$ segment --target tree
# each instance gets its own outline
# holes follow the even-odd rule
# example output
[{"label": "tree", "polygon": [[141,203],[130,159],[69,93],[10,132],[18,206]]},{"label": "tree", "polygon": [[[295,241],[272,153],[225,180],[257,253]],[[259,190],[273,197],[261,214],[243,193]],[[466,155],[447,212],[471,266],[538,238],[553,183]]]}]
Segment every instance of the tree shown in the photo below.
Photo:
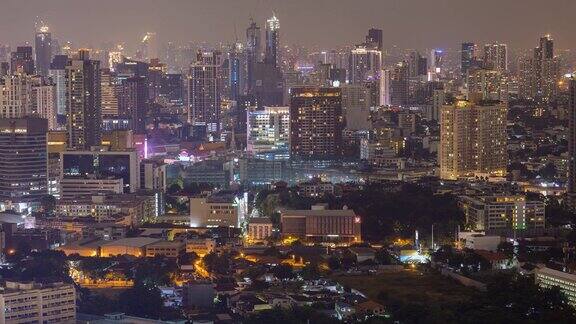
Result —
[{"label": "tree", "polygon": [[320,270],[318,264],[314,263],[310,263],[310,264],[305,265],[302,269],[300,273],[301,277],[305,280],[314,280],[319,279],[321,275]]},{"label": "tree", "polygon": [[295,275],[291,266],[287,264],[279,264],[272,269],[272,273],[273,273],[275,277],[281,280],[287,279],[291,279],[295,277]]},{"label": "tree", "polygon": [[502,253],[506,255],[508,258],[512,258],[514,255],[514,247],[512,243],[505,241],[506,242],[502,242],[497,246],[497,250]]},{"label": "tree", "polygon": [[52,215],[55,209],[56,205],[56,199],[54,196],[50,195],[46,195],[42,197],[41,196],[40,202],[42,209],[46,214],[51,215]]},{"label": "tree", "polygon": [[141,317],[159,319],[163,305],[163,302],[160,291],[156,286],[148,284],[138,284],[119,295],[119,303],[126,314]]}]

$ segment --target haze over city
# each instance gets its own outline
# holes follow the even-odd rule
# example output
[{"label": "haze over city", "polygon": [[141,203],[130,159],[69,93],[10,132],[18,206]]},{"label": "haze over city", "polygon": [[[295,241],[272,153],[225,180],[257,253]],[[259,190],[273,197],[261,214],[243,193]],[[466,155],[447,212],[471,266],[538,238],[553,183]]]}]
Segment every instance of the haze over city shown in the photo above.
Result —
[{"label": "haze over city", "polygon": [[331,0],[216,0],[212,1],[186,0],[159,1],[155,0],[101,0],[92,2],[67,0],[3,0],[0,18],[5,27],[0,30],[0,39],[15,46],[31,40],[30,35],[33,31],[33,22],[38,17],[46,22],[61,41],[71,41],[78,46],[96,47],[107,41],[125,42],[130,49],[147,31],[157,32],[161,41],[196,42],[214,43],[234,40],[236,31],[239,38],[249,17],[261,22],[274,11],[282,22],[285,43],[321,48],[345,45],[353,42],[366,28],[375,27],[383,29],[386,48],[396,45],[403,48],[455,47],[462,40],[471,39],[483,42],[496,40],[507,43],[513,48],[530,47],[534,38],[544,33],[552,33],[562,49],[576,46],[576,35],[573,31],[573,14],[576,10],[576,2],[569,0],[552,0],[548,1],[530,0],[519,1],[505,0],[465,1],[457,0],[363,0],[353,1]]}]

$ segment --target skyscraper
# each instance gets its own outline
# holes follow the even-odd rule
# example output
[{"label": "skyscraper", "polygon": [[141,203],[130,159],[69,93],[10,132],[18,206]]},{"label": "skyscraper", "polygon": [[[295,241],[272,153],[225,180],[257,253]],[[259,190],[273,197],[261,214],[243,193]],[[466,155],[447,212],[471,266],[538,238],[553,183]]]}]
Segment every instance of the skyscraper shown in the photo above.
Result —
[{"label": "skyscraper", "polygon": [[266,43],[265,62],[279,68],[281,62],[280,61],[280,24],[278,19],[274,14],[271,18],[267,20],[266,29]]},{"label": "skyscraper", "polygon": [[100,71],[101,77],[101,102],[102,108],[101,110],[102,116],[113,117],[111,116],[117,117],[119,113],[118,93],[119,89],[118,80],[116,76],[108,69],[101,69]]},{"label": "skyscraper", "polygon": [[40,76],[36,76],[32,78],[31,109],[33,115],[38,116],[47,120],[49,130],[55,130],[58,128],[57,117],[56,85],[50,80]]},{"label": "skyscraper", "polygon": [[154,32],[147,32],[142,39],[140,46],[139,54],[141,59],[148,61],[159,58],[159,52],[157,34]]},{"label": "skyscraper", "polygon": [[469,70],[474,66],[476,59],[476,44],[469,42],[461,44],[461,75],[464,80]]},{"label": "skyscraper", "polygon": [[381,51],[383,50],[383,31],[380,29],[370,28],[366,37],[366,43],[369,44],[374,44],[377,49]]},{"label": "skyscraper", "polygon": [[261,56],[261,35],[260,28],[253,20],[250,25],[246,31],[246,54],[247,84],[247,90],[248,94],[252,94],[253,89],[255,85],[255,71],[256,65],[259,61]]},{"label": "skyscraper", "polygon": [[381,51],[368,44],[359,44],[351,51],[350,56],[349,74],[348,81],[352,84],[362,84],[367,81],[374,81],[378,79],[381,68],[382,57],[381,56]]},{"label": "skyscraper", "polygon": [[394,106],[405,106],[408,102],[409,82],[409,70],[408,65],[404,62],[400,62],[394,66],[394,67],[390,72],[390,81],[389,85],[390,95],[390,104]]},{"label": "skyscraper", "polygon": [[230,99],[236,101],[239,97],[244,92],[245,80],[245,73],[244,64],[245,60],[243,58],[244,55],[242,43],[238,43],[233,44],[228,56],[229,68],[229,75],[228,79],[230,91]]},{"label": "skyscraper", "polygon": [[47,184],[47,142],[46,138],[48,130],[46,119],[28,117],[16,119],[0,119],[0,201],[11,201],[19,211],[31,207],[38,207],[41,198],[48,193]]},{"label": "skyscraper", "polygon": [[34,63],[32,47],[30,46],[18,46],[16,52],[11,52],[11,72],[16,73],[19,71],[32,76],[35,72],[35,63]]},{"label": "skyscraper", "polygon": [[264,110],[252,111],[248,112],[247,125],[247,153],[254,157],[272,160],[279,159],[285,159],[289,158],[289,142],[290,116],[288,107],[264,107]]},{"label": "skyscraper", "polygon": [[500,70],[478,68],[470,70],[467,79],[468,100],[489,100],[508,101],[508,89],[506,79]]},{"label": "skyscraper", "polygon": [[481,101],[477,102],[458,100],[452,105],[446,105],[442,107],[440,121],[440,143],[439,152],[440,174],[441,179],[455,180],[461,177],[476,176],[505,176],[508,161],[507,154],[507,142],[506,125],[507,109],[506,105],[498,101]]},{"label": "skyscraper", "polygon": [[52,58],[52,37],[48,27],[46,26],[41,26],[36,33],[35,38],[35,53],[36,61],[37,73],[43,76],[48,76],[49,71]]},{"label": "skyscraper", "polygon": [[221,100],[221,54],[217,51],[198,51],[196,62],[190,67],[188,77],[189,81],[188,88],[188,122],[193,125],[198,126],[205,126],[207,132],[219,132],[220,128]]},{"label": "skyscraper", "polygon": [[343,151],[342,134],[344,126],[344,119],[342,109],[342,97],[340,88],[312,87],[297,87],[291,89],[290,118],[290,154],[292,158],[308,160],[313,160],[336,159],[342,156]]},{"label": "skyscraper", "polygon": [[66,110],[68,126],[68,146],[72,148],[81,149],[88,149],[92,146],[97,146],[101,144],[101,87],[99,61],[90,60],[88,50],[80,50],[76,56],[68,61],[66,68]]},{"label": "skyscraper", "polygon": [[493,43],[491,44],[484,44],[484,51],[483,62],[485,67],[496,70],[502,72],[508,72],[508,67],[507,44]]},{"label": "skyscraper", "polygon": [[560,62],[558,58],[554,56],[554,44],[550,35],[546,35],[540,38],[539,46],[534,49],[532,57],[520,57],[518,61],[519,73],[519,97],[525,99],[532,99],[547,102],[553,100],[557,93],[558,88],[557,83],[560,77]]},{"label": "skyscraper", "polygon": [[69,58],[65,55],[55,55],[51,63],[48,75],[52,80],[55,85],[56,89],[56,98],[57,114],[64,115],[66,114],[66,66]]}]

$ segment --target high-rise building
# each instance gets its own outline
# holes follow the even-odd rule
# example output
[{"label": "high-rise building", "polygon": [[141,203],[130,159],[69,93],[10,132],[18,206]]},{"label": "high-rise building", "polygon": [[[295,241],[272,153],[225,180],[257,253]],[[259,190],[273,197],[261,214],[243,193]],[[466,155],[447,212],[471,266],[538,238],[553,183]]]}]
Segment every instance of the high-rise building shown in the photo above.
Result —
[{"label": "high-rise building", "polygon": [[102,115],[107,117],[112,116],[119,116],[119,110],[118,95],[119,87],[117,79],[115,75],[108,69],[100,69],[101,87],[101,101],[102,107],[101,111]]},{"label": "high-rise building", "polygon": [[48,130],[47,120],[38,118],[29,117],[14,119],[0,119],[0,201],[10,201],[19,210],[39,206],[40,199],[48,193],[47,184],[47,142],[46,138]]},{"label": "high-rise building", "polygon": [[261,35],[260,28],[253,20],[250,25],[246,31],[246,59],[247,81],[247,90],[248,94],[252,94],[252,91],[255,85],[255,74],[256,64],[260,61],[261,53]]},{"label": "high-rise building", "polygon": [[244,64],[245,60],[242,58],[244,57],[243,44],[237,42],[233,44],[228,56],[229,75],[228,80],[228,84],[230,91],[230,99],[235,101],[244,93],[245,81],[245,71]]},{"label": "high-rise building", "polygon": [[409,83],[409,70],[407,62],[401,62],[396,64],[390,72],[390,104],[394,106],[403,106],[408,103]]},{"label": "high-rise building", "polygon": [[188,83],[188,122],[193,125],[198,126],[205,126],[208,132],[220,132],[221,98],[221,58],[220,52],[216,51],[209,52],[207,51],[198,51],[196,62],[189,68]]},{"label": "high-rise building", "polygon": [[31,107],[32,114],[38,116],[47,120],[49,130],[54,130],[58,129],[57,116],[56,87],[54,83],[42,77],[36,77],[32,78]]},{"label": "high-rise building", "polygon": [[35,38],[35,46],[36,68],[37,73],[43,76],[48,76],[48,71],[49,71],[52,58],[52,37],[48,27],[46,26],[41,26],[36,33]]},{"label": "high-rise building", "polygon": [[373,81],[378,79],[381,68],[381,64],[382,60],[381,51],[373,47],[369,44],[359,44],[350,52],[350,60],[348,81],[352,84],[362,84],[368,81]]},{"label": "high-rise building", "polygon": [[444,65],[445,57],[445,52],[441,49],[432,49],[430,53],[430,62],[429,60],[430,71],[436,73],[441,73],[443,69]]},{"label": "high-rise building", "polygon": [[370,93],[368,88],[362,85],[341,85],[342,99],[342,104],[343,114],[345,117],[345,128],[351,130],[369,130],[371,127],[370,116],[371,98]]},{"label": "high-rise building", "polygon": [[280,55],[280,24],[278,18],[274,15],[269,19],[267,20],[266,29],[266,42],[265,63],[271,64],[275,67],[280,67],[281,60]]},{"label": "high-rise building", "polygon": [[366,37],[366,43],[369,44],[374,44],[374,47],[380,51],[384,50],[383,49],[383,32],[381,29],[371,28],[371,30],[370,28]]},{"label": "high-rise building", "polygon": [[291,158],[315,160],[330,159],[341,157],[342,153],[342,133],[344,126],[344,118],[342,110],[342,96],[340,88],[312,87],[296,87],[291,90],[290,119],[290,138]]},{"label": "high-rise building", "polygon": [[428,71],[427,66],[427,60],[424,56],[423,58],[418,51],[412,51],[410,54],[408,64],[409,72],[409,76],[412,78],[426,75]]},{"label": "high-rise building", "polygon": [[479,69],[474,69],[470,70],[467,79],[468,98],[471,100],[489,100],[508,101],[508,88],[506,78],[500,70],[488,69],[481,68]]},{"label": "high-rise building", "polygon": [[269,160],[285,159],[289,158],[289,145],[290,111],[289,107],[264,107],[264,110],[252,111],[248,112],[247,125],[247,153],[252,156]]},{"label": "high-rise building", "polygon": [[32,84],[31,77],[25,74],[5,75],[0,81],[0,118],[21,118],[30,115],[32,112]]},{"label": "high-rise building", "polygon": [[521,57],[519,60],[519,98],[539,100],[546,102],[553,100],[557,93],[558,89],[557,83],[560,77],[560,62],[558,58],[554,56],[554,44],[550,34],[540,38],[539,46],[534,49],[532,57]]},{"label": "high-rise building", "polygon": [[439,151],[440,175],[441,179],[453,180],[463,177],[479,175],[486,176],[505,176],[507,167],[507,138],[506,129],[507,107],[503,102],[482,100],[477,102],[458,100],[452,105],[442,106],[440,124],[440,146]]},{"label": "high-rise building", "polygon": [[119,115],[129,117],[131,121],[132,128],[136,134],[140,134],[144,133],[146,128],[146,119],[148,103],[148,87],[147,78],[142,76],[133,76],[122,80],[122,81],[118,88],[118,109]]},{"label": "high-rise building", "polygon": [[52,80],[55,85],[56,89],[56,96],[57,114],[62,115],[66,115],[66,66],[69,58],[65,55],[55,55],[51,63],[48,75]]},{"label": "high-rise building", "polygon": [[461,44],[461,75],[464,80],[468,72],[475,64],[477,56],[476,55],[477,47],[476,49],[476,44],[469,42]]},{"label": "high-rise building", "polygon": [[484,44],[484,51],[483,62],[485,68],[493,69],[504,73],[508,71],[508,66],[507,45],[498,43],[492,43],[490,44]]},{"label": "high-rise building", "polygon": [[90,60],[88,50],[80,50],[76,57],[69,60],[66,69],[66,110],[68,126],[68,143],[69,147],[79,149],[87,148],[100,145],[101,141],[101,86],[99,61]]},{"label": "high-rise building", "polygon": [[31,75],[35,74],[35,63],[34,63],[32,47],[30,46],[18,46],[16,52],[11,52],[11,72],[16,73],[19,71],[26,74]]}]

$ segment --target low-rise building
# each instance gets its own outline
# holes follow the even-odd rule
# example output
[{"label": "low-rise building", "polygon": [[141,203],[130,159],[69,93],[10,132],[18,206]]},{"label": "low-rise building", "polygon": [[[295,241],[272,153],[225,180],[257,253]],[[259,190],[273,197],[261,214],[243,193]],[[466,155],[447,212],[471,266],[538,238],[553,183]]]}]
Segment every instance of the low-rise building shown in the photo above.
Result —
[{"label": "low-rise building", "polygon": [[207,254],[213,252],[216,247],[216,241],[212,239],[196,238],[198,239],[186,239],[186,252],[189,253],[193,252],[202,257]]},{"label": "low-rise building", "polygon": [[557,287],[563,292],[567,299],[569,304],[576,307],[576,275],[563,272],[545,267],[541,268],[537,268],[535,271],[535,282],[540,286],[546,288]]},{"label": "low-rise building", "polygon": [[519,195],[512,195],[510,196],[483,196],[477,197],[465,196],[461,196],[459,203],[466,217],[466,222],[472,229],[477,230],[512,229],[521,230],[539,228],[545,228],[545,204],[540,201],[528,201],[525,196]]},{"label": "low-rise building", "polygon": [[291,237],[303,239],[309,241],[329,242],[340,243],[356,243],[361,242],[361,218],[355,214],[353,210],[347,208],[339,210],[329,210],[313,206],[313,210],[287,210],[281,213],[282,238],[287,238]]},{"label": "low-rise building", "polygon": [[301,196],[312,197],[321,197],[327,194],[334,194],[335,186],[330,182],[325,182],[318,178],[315,178],[310,181],[298,184],[298,192]]},{"label": "low-rise building", "polygon": [[190,227],[216,227],[220,226],[235,227],[239,227],[239,206],[234,196],[212,196],[206,197],[191,198],[190,203]]},{"label": "low-rise building", "polygon": [[115,194],[122,194],[124,191],[124,184],[122,178],[116,178],[112,177],[108,178],[82,177],[68,177],[60,179],[60,194],[63,199],[71,199],[75,197],[95,195],[96,194],[105,192]]},{"label": "low-rise building", "polygon": [[101,249],[101,257],[108,257],[120,255],[130,255],[138,257],[146,256],[147,249],[146,251],[147,246],[156,243],[161,240],[153,238],[141,237],[136,237],[132,238],[126,238],[114,241],[109,242],[102,244]]},{"label": "low-rise building", "polygon": [[165,256],[171,258],[176,258],[182,253],[186,251],[186,244],[181,241],[160,241],[147,245],[146,246],[146,257]]},{"label": "low-rise building", "polygon": [[7,281],[4,286],[0,288],[0,323],[76,323],[76,292],[73,284],[56,283],[43,285],[38,283],[23,283]]},{"label": "low-rise building", "polygon": [[57,202],[56,209],[57,214],[70,217],[93,217],[98,221],[102,221],[118,214],[125,214],[130,223],[126,225],[136,225],[148,220],[155,220],[157,213],[157,208],[156,197],[152,195],[124,194],[105,194],[72,198],[70,199],[62,199]]},{"label": "low-rise building", "polygon": [[271,219],[262,217],[257,218],[250,218],[248,225],[248,237],[252,240],[260,241],[269,238],[272,234],[273,225]]}]

